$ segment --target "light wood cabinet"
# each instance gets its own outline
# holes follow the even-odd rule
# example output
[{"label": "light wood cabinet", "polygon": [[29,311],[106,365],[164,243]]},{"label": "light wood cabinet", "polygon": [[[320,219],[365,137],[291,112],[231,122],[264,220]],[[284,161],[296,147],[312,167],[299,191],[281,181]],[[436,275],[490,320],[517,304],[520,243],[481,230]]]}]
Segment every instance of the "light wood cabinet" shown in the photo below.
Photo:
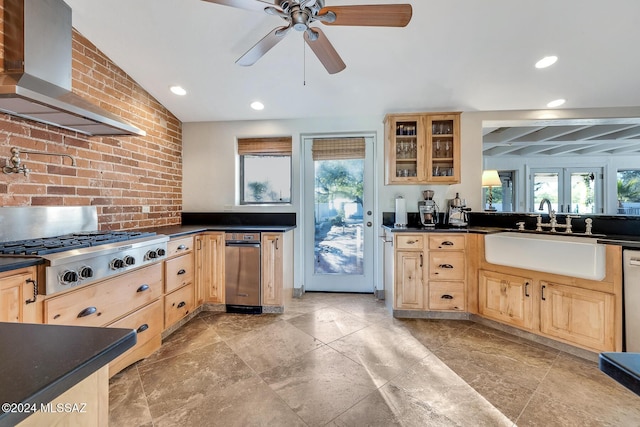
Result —
[{"label": "light wood cabinet", "polygon": [[36,266],[27,268],[0,273],[0,322],[42,323],[42,297],[38,296],[37,273]]},{"label": "light wood cabinet", "polygon": [[483,316],[521,328],[532,329],[534,316],[533,311],[533,279],[512,275],[481,270],[479,274],[479,313]]},{"label": "light wood cabinet", "polygon": [[196,288],[195,292],[196,296],[196,306],[203,304],[205,302],[210,303],[221,304],[225,304],[225,298],[224,255],[225,245],[224,232],[210,232],[196,236],[195,252],[196,270]]},{"label": "light wood cabinet", "polygon": [[466,257],[466,236],[462,234],[442,233],[435,233],[428,236],[428,268],[429,272],[428,291],[428,302],[427,306],[429,310],[446,311],[466,311],[466,278],[467,274]]},{"label": "light wood cabinet", "polygon": [[420,310],[424,309],[424,279],[426,266],[424,252],[423,250],[416,250],[412,251],[404,250],[396,250],[395,259],[395,309],[407,309]]},{"label": "light wood cabinet", "polygon": [[[78,426],[109,427],[109,367],[105,366],[88,376],[49,403],[51,411],[45,412],[39,410],[16,425],[19,427],[66,426]],[[56,411],[59,405],[63,407],[70,404],[77,405],[78,410],[70,411]]]},{"label": "light wood cabinet", "polygon": [[194,236],[188,236],[171,239],[168,243],[168,258],[164,261],[165,277],[164,318],[164,330],[169,328],[193,311],[195,304],[196,288],[194,280],[196,276],[195,267]]},{"label": "light wood cabinet", "polygon": [[44,319],[46,323],[85,326],[117,327],[135,329],[137,333],[137,342],[135,346],[110,363],[108,369],[109,375],[112,376],[129,365],[150,355],[161,346],[161,333],[164,327],[164,320],[162,298],[164,285],[163,274],[163,262],[154,264],[90,285],[48,298],[44,302]]},{"label": "light wood cabinet", "polygon": [[267,305],[278,306],[283,305],[283,281],[284,277],[283,262],[283,233],[262,233],[261,240],[262,259],[261,262],[261,283],[262,305]]},{"label": "light wood cabinet", "polygon": [[466,260],[465,256],[466,236],[449,233],[394,233],[395,259],[394,270],[394,308],[399,309],[445,311],[466,311]]},{"label": "light wood cabinet", "polygon": [[174,291],[166,295],[165,296],[165,306],[164,310],[165,316],[165,330],[192,312],[194,308],[194,284],[191,283]]},{"label": "light wood cabinet", "polygon": [[128,273],[47,299],[44,303],[44,315],[46,323],[53,324],[87,326],[104,326],[125,315],[161,297],[163,285],[162,264],[158,263]]},{"label": "light wood cabinet", "polygon": [[386,184],[425,184],[430,183],[451,184],[460,182],[460,113],[418,113],[414,114],[390,114],[385,117],[385,180]]},{"label": "light wood cabinet", "polygon": [[615,332],[613,318],[615,307],[615,300],[614,295],[597,291],[543,281],[541,285],[540,312],[540,328],[542,333],[584,346],[602,351],[614,349]]}]

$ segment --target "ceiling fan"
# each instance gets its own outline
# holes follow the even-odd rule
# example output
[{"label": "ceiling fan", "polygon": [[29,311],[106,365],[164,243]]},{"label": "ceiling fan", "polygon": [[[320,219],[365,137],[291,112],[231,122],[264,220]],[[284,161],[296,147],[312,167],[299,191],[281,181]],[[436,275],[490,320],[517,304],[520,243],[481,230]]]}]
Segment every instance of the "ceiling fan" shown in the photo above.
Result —
[{"label": "ceiling fan", "polygon": [[334,6],[324,6],[324,0],[274,0],[270,2],[262,0],[202,0],[209,2],[248,10],[263,11],[270,15],[278,16],[285,20],[287,25],[275,28],[237,60],[236,63],[243,66],[250,66],[256,62],[282,39],[292,29],[303,32],[305,41],[329,73],[334,74],[344,70],[346,66],[339,55],[319,27],[310,27],[313,22],[318,21],[326,25],[404,27],[409,23],[412,15],[412,8],[410,4],[389,4]]}]

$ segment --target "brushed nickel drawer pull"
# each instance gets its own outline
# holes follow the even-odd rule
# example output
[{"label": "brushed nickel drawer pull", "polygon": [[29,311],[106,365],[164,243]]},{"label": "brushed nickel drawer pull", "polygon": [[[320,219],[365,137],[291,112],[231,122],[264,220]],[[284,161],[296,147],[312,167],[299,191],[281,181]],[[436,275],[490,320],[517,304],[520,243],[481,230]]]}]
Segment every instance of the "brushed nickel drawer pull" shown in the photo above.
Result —
[{"label": "brushed nickel drawer pull", "polygon": [[177,275],[182,275],[186,273],[186,270],[184,269],[180,269],[177,273]]},{"label": "brushed nickel drawer pull", "polygon": [[187,247],[183,244],[182,244],[178,246],[177,249],[178,250],[185,250],[186,248]]},{"label": "brushed nickel drawer pull", "polygon": [[140,333],[145,331],[149,328],[148,324],[143,324],[135,331],[138,333]]},{"label": "brushed nickel drawer pull", "polygon": [[88,316],[95,313],[97,310],[97,308],[93,306],[86,308],[79,313],[77,317],[79,318]]},{"label": "brushed nickel drawer pull", "polygon": [[448,300],[454,299],[454,297],[450,295],[446,294],[445,294],[441,296],[441,299],[450,299]]},{"label": "brushed nickel drawer pull", "polygon": [[452,269],[454,268],[453,265],[449,264],[441,264],[440,263],[439,268],[448,269]]},{"label": "brushed nickel drawer pull", "polygon": [[187,303],[183,301],[181,302],[177,305],[177,308],[181,308],[185,306],[186,304]]},{"label": "brushed nickel drawer pull", "polygon": [[408,239],[407,244],[414,244],[418,242],[415,240],[409,240]]},{"label": "brushed nickel drawer pull", "polygon": [[453,242],[449,241],[443,241],[441,244],[441,245],[446,246],[453,246],[454,244]]},{"label": "brushed nickel drawer pull", "polygon": [[142,285],[138,288],[136,292],[143,292],[149,289],[150,288],[148,284],[144,284]]}]

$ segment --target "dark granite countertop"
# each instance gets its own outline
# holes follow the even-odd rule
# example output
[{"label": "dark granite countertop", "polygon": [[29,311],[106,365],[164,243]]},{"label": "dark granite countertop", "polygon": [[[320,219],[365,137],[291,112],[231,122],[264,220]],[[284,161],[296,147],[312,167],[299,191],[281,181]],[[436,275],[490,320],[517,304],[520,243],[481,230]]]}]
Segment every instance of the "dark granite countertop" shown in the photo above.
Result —
[{"label": "dark granite countertop", "polygon": [[231,231],[246,232],[250,231],[257,232],[286,232],[295,229],[297,226],[283,225],[183,225],[178,225],[174,226],[171,226],[145,229],[145,231],[150,231],[166,235],[170,237],[178,237],[210,231],[216,231],[233,232]]},{"label": "dark granite countertop", "polygon": [[44,259],[36,256],[27,256],[5,255],[0,255],[0,272],[9,271],[27,267],[35,266],[44,263]]},{"label": "dark granite countertop", "polygon": [[[38,407],[51,401],[135,345],[137,339],[135,331],[127,329],[11,323],[0,323],[0,403],[15,403],[34,404]],[[23,412],[5,412],[4,407],[0,413],[0,426],[13,426],[31,414]]]},{"label": "dark granite countertop", "polygon": [[406,232],[447,233],[453,232],[454,233],[471,233],[486,234],[507,231],[514,231],[496,227],[455,227],[447,226],[425,227],[397,227],[386,225],[381,226],[388,231],[401,233]]},{"label": "dark granite countertop", "polygon": [[599,364],[600,370],[608,375],[640,396],[640,353],[616,352],[609,352],[607,353],[601,353],[599,357]]}]

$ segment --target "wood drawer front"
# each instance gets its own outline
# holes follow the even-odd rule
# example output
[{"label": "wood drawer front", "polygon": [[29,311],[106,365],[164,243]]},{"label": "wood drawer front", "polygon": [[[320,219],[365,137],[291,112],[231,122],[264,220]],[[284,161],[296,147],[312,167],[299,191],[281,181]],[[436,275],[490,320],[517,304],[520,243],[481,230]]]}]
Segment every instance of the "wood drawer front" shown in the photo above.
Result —
[{"label": "wood drawer front", "polygon": [[194,285],[190,284],[166,295],[165,296],[165,321],[164,325],[165,329],[169,327],[184,317],[192,311],[194,307]]},{"label": "wood drawer front", "polygon": [[429,253],[429,276],[430,280],[465,280],[465,256],[464,252],[458,252],[438,251]]},{"label": "wood drawer front", "polygon": [[152,303],[109,325],[107,327],[133,329],[137,331],[137,340],[136,345],[128,351],[131,352],[140,347],[155,336],[161,334],[163,330],[163,307],[162,300],[158,299]]},{"label": "wood drawer front", "polygon": [[193,282],[194,272],[194,259],[193,254],[187,254],[165,261],[165,292],[167,293]]},{"label": "wood drawer front", "polygon": [[87,326],[100,326],[105,325],[142,306],[162,296],[162,262],[109,279],[45,301],[45,323]]},{"label": "wood drawer front", "polygon": [[464,282],[435,282],[431,281],[429,284],[429,309],[434,310],[446,310],[465,311],[464,292]]},{"label": "wood drawer front", "polygon": [[444,235],[433,235],[429,236],[429,250],[465,250],[465,245],[466,237],[463,235],[455,235],[448,234]]},{"label": "wood drawer front", "polygon": [[194,243],[193,236],[171,239],[167,244],[167,257],[170,257],[183,254],[189,252],[193,250]]},{"label": "wood drawer front", "polygon": [[420,235],[421,236],[411,235],[398,235],[396,238],[396,249],[411,249],[422,250],[424,247],[424,236]]}]

